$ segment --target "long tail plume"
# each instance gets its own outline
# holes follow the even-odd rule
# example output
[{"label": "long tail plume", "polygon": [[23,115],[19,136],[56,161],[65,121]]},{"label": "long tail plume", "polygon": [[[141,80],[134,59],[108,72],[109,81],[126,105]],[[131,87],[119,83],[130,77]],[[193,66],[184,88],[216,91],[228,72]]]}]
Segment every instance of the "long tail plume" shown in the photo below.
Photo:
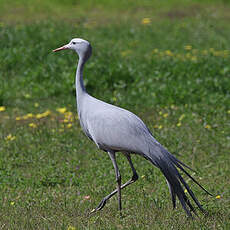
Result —
[{"label": "long tail plume", "polygon": [[176,198],[177,196],[183,208],[188,216],[192,216],[191,212],[196,212],[190,201],[184,192],[185,188],[192,199],[202,212],[204,212],[204,210],[192,191],[179,172],[177,168],[178,168],[183,172],[194,182],[203,190],[208,194],[212,196],[212,194],[210,193],[191,176],[184,168],[185,167],[192,170],[192,169],[180,161],[174,156],[171,154],[162,146],[157,142],[150,141],[152,142],[149,145],[149,152],[146,157],[156,166],[159,168],[166,178],[172,200],[173,206],[174,209],[176,206]]}]

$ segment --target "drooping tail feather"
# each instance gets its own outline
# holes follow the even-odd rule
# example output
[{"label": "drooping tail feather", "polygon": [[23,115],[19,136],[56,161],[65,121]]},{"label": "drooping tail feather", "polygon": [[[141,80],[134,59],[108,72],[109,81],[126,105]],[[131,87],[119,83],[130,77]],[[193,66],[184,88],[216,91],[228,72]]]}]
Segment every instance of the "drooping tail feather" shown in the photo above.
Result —
[{"label": "drooping tail feather", "polygon": [[183,167],[191,168],[180,161],[174,156],[171,154],[162,146],[158,142],[152,141],[149,145],[149,152],[150,153],[146,154],[148,159],[156,166],[159,168],[166,178],[172,200],[173,206],[174,209],[176,206],[176,198],[177,196],[183,208],[188,216],[192,216],[191,212],[196,212],[190,201],[186,195],[183,186],[184,186],[188,193],[199,208],[203,213],[204,210],[192,191],[179,172],[177,168],[184,172],[188,177],[207,193],[210,195],[212,195],[191,176]]},{"label": "drooping tail feather", "polygon": [[211,196],[214,196],[209,192],[200,184],[181,166],[184,166],[191,170],[195,172],[196,171],[190,168],[190,167],[178,160],[178,159],[168,152],[167,152],[169,156],[173,161],[176,166],[181,170],[192,180],[203,190],[208,194]]}]

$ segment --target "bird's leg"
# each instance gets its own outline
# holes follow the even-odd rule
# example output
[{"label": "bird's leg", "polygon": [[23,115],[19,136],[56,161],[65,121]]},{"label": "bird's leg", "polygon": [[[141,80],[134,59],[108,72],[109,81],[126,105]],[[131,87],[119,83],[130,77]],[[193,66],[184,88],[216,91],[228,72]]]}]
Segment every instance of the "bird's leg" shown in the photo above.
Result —
[{"label": "bird's leg", "polygon": [[118,206],[120,212],[122,208],[121,205],[121,177],[118,166],[116,161],[115,152],[111,152],[113,151],[109,152],[108,153],[112,161],[115,171],[116,179],[117,183],[118,199]]},{"label": "bird's leg", "polygon": [[138,181],[138,175],[133,165],[130,154],[126,153],[125,155],[129,163],[132,170],[133,174],[132,178],[129,180],[131,182],[128,184],[135,182],[137,179]]},{"label": "bird's leg", "polygon": [[[131,158],[130,154],[125,154],[125,155],[127,158],[132,170],[133,174],[132,178],[121,186],[121,190],[122,189],[129,185],[133,183],[138,179],[138,175],[135,169],[131,160]],[[118,189],[115,190],[105,197],[104,197],[96,208],[91,211],[91,213],[93,213],[102,209],[105,205],[107,201],[108,200],[115,194],[117,193]]]}]

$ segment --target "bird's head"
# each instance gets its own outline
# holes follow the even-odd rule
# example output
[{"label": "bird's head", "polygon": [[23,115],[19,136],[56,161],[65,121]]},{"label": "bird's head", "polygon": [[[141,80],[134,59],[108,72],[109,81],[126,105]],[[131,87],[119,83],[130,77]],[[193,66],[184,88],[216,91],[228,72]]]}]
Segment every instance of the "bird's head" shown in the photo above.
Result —
[{"label": "bird's head", "polygon": [[83,39],[79,38],[74,38],[67,44],[61,47],[54,50],[53,51],[53,52],[62,51],[60,50],[70,49],[76,51],[80,58],[81,57],[85,59],[88,59],[90,56],[92,52],[92,48],[89,42]]}]

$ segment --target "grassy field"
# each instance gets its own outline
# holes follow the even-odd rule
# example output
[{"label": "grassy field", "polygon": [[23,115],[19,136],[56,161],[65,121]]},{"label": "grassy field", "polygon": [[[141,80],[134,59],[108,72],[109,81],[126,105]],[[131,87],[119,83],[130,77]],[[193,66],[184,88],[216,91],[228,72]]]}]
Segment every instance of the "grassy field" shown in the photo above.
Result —
[{"label": "grassy field", "polygon": [[[1,0],[0,5],[0,142],[0,229],[181,229],[230,229],[230,160],[229,156],[230,140],[230,129],[229,125],[230,109],[230,29],[229,18],[230,4],[226,1],[194,1],[190,0],[150,1],[130,1],[100,0],[94,1],[72,0],[58,1],[34,0],[31,4],[24,0],[11,1]],[[122,192],[123,206],[123,214],[122,219],[117,210],[117,197],[112,198],[101,212],[92,215],[88,214],[116,185],[113,166],[107,154],[99,150],[82,133],[76,111],[74,80],[77,56],[71,52],[52,53],[52,50],[68,42],[72,37],[79,37],[89,40],[93,47],[93,55],[85,67],[84,78],[88,92],[100,99],[126,108],[134,112],[144,120],[154,135],[165,147],[182,161],[196,170],[192,175],[215,196],[209,197],[187,178],[186,179],[208,214],[203,216],[201,212],[194,220],[189,220],[178,202],[178,208],[173,211],[168,189],[163,176],[159,170],[140,157],[134,155],[133,160],[140,179]],[[123,182],[130,178],[131,171],[125,158],[119,154],[118,160]]]}]

